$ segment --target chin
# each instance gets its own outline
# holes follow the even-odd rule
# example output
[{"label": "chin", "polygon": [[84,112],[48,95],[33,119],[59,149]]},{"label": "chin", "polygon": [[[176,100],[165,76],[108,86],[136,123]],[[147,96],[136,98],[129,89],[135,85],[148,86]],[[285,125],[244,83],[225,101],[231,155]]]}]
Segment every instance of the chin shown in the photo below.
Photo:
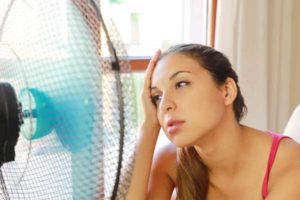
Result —
[{"label": "chin", "polygon": [[194,143],[190,141],[186,141],[183,139],[177,138],[173,138],[171,139],[170,139],[172,143],[178,147],[178,148],[189,147],[190,147],[194,146]]}]

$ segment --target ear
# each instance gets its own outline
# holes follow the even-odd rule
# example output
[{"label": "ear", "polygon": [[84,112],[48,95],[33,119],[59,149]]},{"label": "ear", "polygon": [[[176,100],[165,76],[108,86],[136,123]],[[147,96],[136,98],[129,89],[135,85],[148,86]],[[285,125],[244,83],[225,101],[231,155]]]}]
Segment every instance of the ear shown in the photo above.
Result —
[{"label": "ear", "polygon": [[225,105],[227,105],[227,106],[232,104],[236,98],[237,94],[237,87],[236,83],[233,79],[228,77],[225,81],[225,82],[223,86],[223,92],[224,98],[225,102],[224,100]]}]

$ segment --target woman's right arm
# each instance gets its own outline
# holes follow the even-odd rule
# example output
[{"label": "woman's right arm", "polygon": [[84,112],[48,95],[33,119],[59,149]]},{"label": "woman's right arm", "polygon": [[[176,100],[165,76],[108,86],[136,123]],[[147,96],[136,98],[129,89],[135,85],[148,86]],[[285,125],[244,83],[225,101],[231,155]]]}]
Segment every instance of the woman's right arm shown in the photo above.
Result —
[{"label": "woman's right arm", "polygon": [[[158,50],[154,56],[150,61],[146,71],[144,85],[142,95],[142,99],[144,114],[144,121],[142,124],[140,132],[139,139],[136,150],[135,163],[133,170],[132,178],[128,193],[127,192],[126,200],[134,200],[157,199],[170,199],[174,185],[169,177],[167,168],[164,166],[170,166],[166,161],[171,159],[162,159],[166,154],[168,158],[169,151],[164,151],[160,152],[156,159],[153,159],[153,156],[160,129],[160,125],[157,116],[157,107],[153,104],[151,96],[151,80],[154,69],[160,55],[160,50]],[[152,166],[152,160],[154,160],[154,164]]]},{"label": "woman's right arm", "polygon": [[142,94],[142,99],[144,115],[144,121],[141,127],[139,139],[136,151],[135,162],[132,178],[128,193],[127,192],[126,200],[146,200],[148,195],[147,195],[149,184],[149,179],[151,171],[152,165],[153,156],[160,129],[160,126],[157,117],[156,110],[156,106],[152,103],[151,92],[151,78],[156,64],[160,55],[160,51],[157,51],[153,58],[150,61],[145,74],[145,79]]},{"label": "woman's right arm", "polygon": [[[138,145],[136,151],[135,163],[132,177],[131,182],[128,193],[127,192],[126,200],[146,200],[147,198],[147,194],[149,178],[151,169],[154,151],[156,143],[159,130],[155,128],[153,129],[145,124],[141,127],[140,139],[139,137]],[[148,137],[149,135],[153,135],[153,137]]]},{"label": "woman's right arm", "polygon": [[148,132],[149,129],[142,125],[141,132],[141,136],[138,145],[136,155],[135,165],[132,179],[128,194],[127,195],[126,200],[158,200],[170,200],[173,190],[175,186],[174,179],[176,171],[176,147],[172,144],[166,146],[156,153],[154,160],[153,155],[157,138],[153,137],[150,138],[145,135],[152,134],[156,136],[152,131]]}]

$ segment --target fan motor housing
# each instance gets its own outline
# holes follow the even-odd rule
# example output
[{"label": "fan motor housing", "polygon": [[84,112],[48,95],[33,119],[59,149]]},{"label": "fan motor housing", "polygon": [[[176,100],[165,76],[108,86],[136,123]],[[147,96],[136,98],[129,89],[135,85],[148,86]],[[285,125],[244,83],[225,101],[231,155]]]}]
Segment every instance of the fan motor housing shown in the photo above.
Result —
[{"label": "fan motor housing", "polygon": [[6,162],[13,161],[15,158],[15,146],[17,142],[19,136],[21,119],[20,110],[20,106],[17,99],[14,89],[10,84],[6,83],[0,83],[0,166]]}]

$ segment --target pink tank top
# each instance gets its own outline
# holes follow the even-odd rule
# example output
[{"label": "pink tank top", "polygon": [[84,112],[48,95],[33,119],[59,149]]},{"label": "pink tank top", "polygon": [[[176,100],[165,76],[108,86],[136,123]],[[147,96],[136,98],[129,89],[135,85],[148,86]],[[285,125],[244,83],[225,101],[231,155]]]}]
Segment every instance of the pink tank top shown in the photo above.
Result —
[{"label": "pink tank top", "polygon": [[268,132],[271,134],[272,138],[272,143],[270,151],[268,160],[267,167],[264,178],[262,188],[262,195],[264,200],[267,197],[268,193],[268,185],[269,177],[273,164],[275,160],[276,155],[280,142],[283,138],[289,138],[289,137],[274,133]]}]

